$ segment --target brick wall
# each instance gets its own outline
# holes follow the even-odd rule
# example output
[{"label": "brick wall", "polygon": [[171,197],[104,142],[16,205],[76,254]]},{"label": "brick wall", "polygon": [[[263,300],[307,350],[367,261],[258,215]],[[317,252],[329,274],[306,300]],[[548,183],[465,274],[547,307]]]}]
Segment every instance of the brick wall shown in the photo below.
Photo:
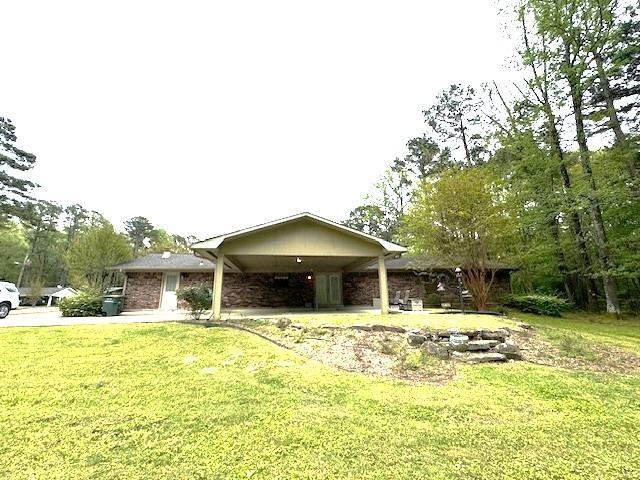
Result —
[{"label": "brick wall", "polygon": [[[288,273],[288,280],[276,280],[273,273],[260,273],[242,274],[225,272],[223,284],[223,293],[222,304],[223,308],[274,307],[303,307],[307,304],[313,304],[314,298],[313,280],[307,280],[308,273]],[[127,285],[125,303],[125,310],[148,309],[155,309],[159,307],[162,285],[162,273],[136,273],[127,273]],[[198,285],[204,283],[212,287],[214,276],[213,272],[197,272],[193,273],[183,272],[180,276],[180,288]],[[186,308],[185,303],[179,300],[179,308]]]},{"label": "brick wall", "polygon": [[[377,272],[356,272],[343,275],[343,297],[345,305],[372,305],[373,298],[379,297],[379,281]],[[411,272],[388,272],[387,277],[389,296],[390,301],[394,299],[397,291],[400,290],[403,297],[406,290],[410,290],[410,294],[411,298],[425,298],[425,287],[423,279],[415,275]]]},{"label": "brick wall", "polygon": [[162,283],[162,273],[150,272],[129,272],[127,275],[127,281],[124,305],[124,310],[149,309],[157,309],[159,306]]},{"label": "brick wall", "polygon": [[229,274],[225,273],[223,283],[223,293],[222,304],[223,308],[258,307],[282,307],[286,306],[297,307],[304,307],[306,303],[313,304],[314,298],[313,280],[307,280],[307,273],[289,273],[287,281],[275,279],[273,273],[261,273],[243,274],[233,273]]},{"label": "brick wall", "polygon": [[[289,273],[287,281],[277,281],[272,273],[252,273],[248,274],[224,273],[222,308],[273,307],[303,307],[314,302],[314,293],[313,280],[307,280],[307,273]],[[394,299],[397,291],[403,296],[405,291],[409,289],[411,298],[422,298],[426,305],[435,305],[441,300],[450,302],[455,306],[458,298],[452,274],[448,273],[447,294],[443,297],[436,297],[437,275],[416,275],[412,272],[388,272],[389,300]],[[159,308],[162,283],[162,273],[146,273],[128,273],[125,303],[126,310]],[[379,285],[377,272],[356,272],[343,275],[343,300],[345,305],[372,305],[372,299],[379,296]],[[196,273],[180,273],[180,288],[204,283],[212,287],[214,272],[198,272]],[[509,272],[498,272],[491,289],[490,301],[495,302],[505,293],[510,291]],[[179,302],[180,309],[187,307],[183,302]]]},{"label": "brick wall", "polygon": [[[394,299],[397,291],[401,290],[401,298],[403,298],[406,290],[410,290],[410,298],[421,298],[425,305],[436,305],[443,301],[457,305],[458,295],[453,273],[449,272],[434,272],[430,275],[417,275],[412,272],[388,272],[387,276],[389,297],[390,301]],[[372,299],[379,296],[379,282],[377,272],[357,272],[343,275],[343,295],[345,305],[372,305]],[[508,271],[498,271],[495,277],[489,295],[489,302],[497,302],[503,294],[510,292],[510,276]],[[449,276],[446,282],[446,294],[442,296],[435,294],[438,282],[438,274],[444,274]]]}]

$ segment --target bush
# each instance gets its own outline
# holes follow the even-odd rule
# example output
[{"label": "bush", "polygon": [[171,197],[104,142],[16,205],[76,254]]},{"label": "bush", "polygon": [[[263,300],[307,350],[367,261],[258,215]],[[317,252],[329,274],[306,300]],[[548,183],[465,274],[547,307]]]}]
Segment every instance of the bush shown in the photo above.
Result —
[{"label": "bush", "polygon": [[557,317],[561,316],[561,311],[567,309],[568,305],[564,299],[553,295],[531,294],[512,294],[507,296],[506,301],[506,305],[528,313],[532,313],[540,315],[556,316]]},{"label": "bush", "polygon": [[177,298],[184,301],[188,304],[190,311],[191,318],[198,320],[202,317],[203,313],[211,308],[213,296],[212,290],[205,284],[201,284],[196,286],[178,289]]},{"label": "bush", "polygon": [[61,299],[58,305],[63,317],[68,317],[98,316],[102,315],[102,299],[100,295],[94,292],[86,291],[81,291],[74,295],[66,298]]}]

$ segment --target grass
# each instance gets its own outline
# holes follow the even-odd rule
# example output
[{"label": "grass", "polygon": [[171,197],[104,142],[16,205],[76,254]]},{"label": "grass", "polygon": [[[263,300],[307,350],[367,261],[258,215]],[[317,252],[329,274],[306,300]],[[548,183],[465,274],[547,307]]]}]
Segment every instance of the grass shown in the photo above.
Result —
[{"label": "grass", "polygon": [[562,317],[553,317],[539,316],[531,314],[517,313],[516,317],[524,322],[529,323],[537,327],[539,331],[553,341],[567,342],[571,340],[563,340],[562,337],[574,337],[576,342],[587,345],[583,348],[588,348],[588,344],[595,342],[603,343],[621,348],[640,355],[640,318],[630,318],[620,319],[603,314],[598,315],[575,312],[565,313]]},{"label": "grass", "polygon": [[392,325],[427,328],[432,329],[463,328],[472,329],[482,328],[493,329],[508,326],[515,326],[517,322],[504,317],[490,315],[468,314],[432,313],[426,312],[396,313],[384,315],[373,313],[350,313],[346,314],[334,313],[304,314],[297,314],[291,317],[293,321],[308,326],[315,327],[325,324],[341,325],[368,324],[382,323]]},{"label": "grass", "polygon": [[[1,329],[0,336],[0,470],[2,478],[90,479],[261,478],[526,478],[531,479],[564,478],[587,479],[640,478],[640,437],[640,377],[576,373],[522,363],[460,367],[458,378],[442,387],[394,382],[333,370],[240,331],[175,324],[141,324],[27,329]],[[570,326],[579,329],[577,319]]]}]

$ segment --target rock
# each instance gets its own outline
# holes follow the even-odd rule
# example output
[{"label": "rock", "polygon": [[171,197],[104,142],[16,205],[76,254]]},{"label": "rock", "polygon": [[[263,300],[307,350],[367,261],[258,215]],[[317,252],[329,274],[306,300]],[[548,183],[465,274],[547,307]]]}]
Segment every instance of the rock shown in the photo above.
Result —
[{"label": "rock", "polygon": [[503,329],[499,329],[494,331],[481,331],[480,336],[485,340],[498,340],[502,342],[511,334],[507,330]]},{"label": "rock", "polygon": [[482,353],[468,353],[452,352],[452,357],[460,361],[471,364],[483,363],[496,362],[503,362],[507,361],[507,357],[499,353],[492,352]]},{"label": "rock", "polygon": [[356,324],[352,326],[352,329],[356,330],[365,331],[372,331],[372,326],[370,325],[364,325]]},{"label": "rock", "polygon": [[533,328],[533,326],[529,324],[525,323],[520,323],[518,326],[523,329],[526,330],[532,330]]},{"label": "rock", "polygon": [[469,336],[453,333],[449,337],[449,342],[451,349],[459,352],[463,352],[467,350],[469,341]]},{"label": "rock", "polygon": [[277,318],[276,325],[277,327],[283,330],[290,326],[292,322],[289,318],[279,318],[278,320]]},{"label": "rock", "polygon": [[291,328],[298,329],[305,329],[305,326],[301,324],[293,323],[291,323],[290,326]]},{"label": "rock", "polygon": [[445,359],[449,358],[449,349],[442,343],[438,343],[430,341],[426,341],[426,342],[422,344],[421,348],[425,350],[429,354],[441,359]]},{"label": "rock", "polygon": [[405,329],[403,327],[390,325],[374,324],[372,327],[373,331],[386,332],[401,333],[405,333]]},{"label": "rock", "polygon": [[342,328],[342,327],[338,325],[327,324],[323,324],[319,326],[319,328],[324,329],[333,330],[337,330]]},{"label": "rock", "polygon": [[423,335],[411,333],[407,335],[407,341],[410,346],[417,347],[421,345],[427,341],[427,337]]},{"label": "rock", "polygon": [[505,356],[506,358],[514,360],[522,360],[522,354],[520,350],[516,344],[511,341],[506,341],[508,342],[500,343],[495,347],[495,351]]},{"label": "rock", "polygon": [[469,341],[467,349],[468,351],[487,350],[499,344],[498,340],[476,340],[474,341]]}]

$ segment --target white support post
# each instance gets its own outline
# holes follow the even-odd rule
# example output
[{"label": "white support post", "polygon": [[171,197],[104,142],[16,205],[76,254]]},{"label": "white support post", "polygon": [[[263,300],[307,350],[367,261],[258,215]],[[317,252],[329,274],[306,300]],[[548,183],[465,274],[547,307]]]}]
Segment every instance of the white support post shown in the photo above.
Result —
[{"label": "white support post", "polygon": [[387,314],[389,310],[388,291],[387,278],[387,274],[384,254],[378,257],[378,274],[379,278],[380,300],[380,308],[381,314]]},{"label": "white support post", "polygon": [[220,320],[221,318],[222,284],[223,286],[224,258],[224,254],[218,254],[216,261],[216,265],[214,274],[213,297],[213,320]]}]

